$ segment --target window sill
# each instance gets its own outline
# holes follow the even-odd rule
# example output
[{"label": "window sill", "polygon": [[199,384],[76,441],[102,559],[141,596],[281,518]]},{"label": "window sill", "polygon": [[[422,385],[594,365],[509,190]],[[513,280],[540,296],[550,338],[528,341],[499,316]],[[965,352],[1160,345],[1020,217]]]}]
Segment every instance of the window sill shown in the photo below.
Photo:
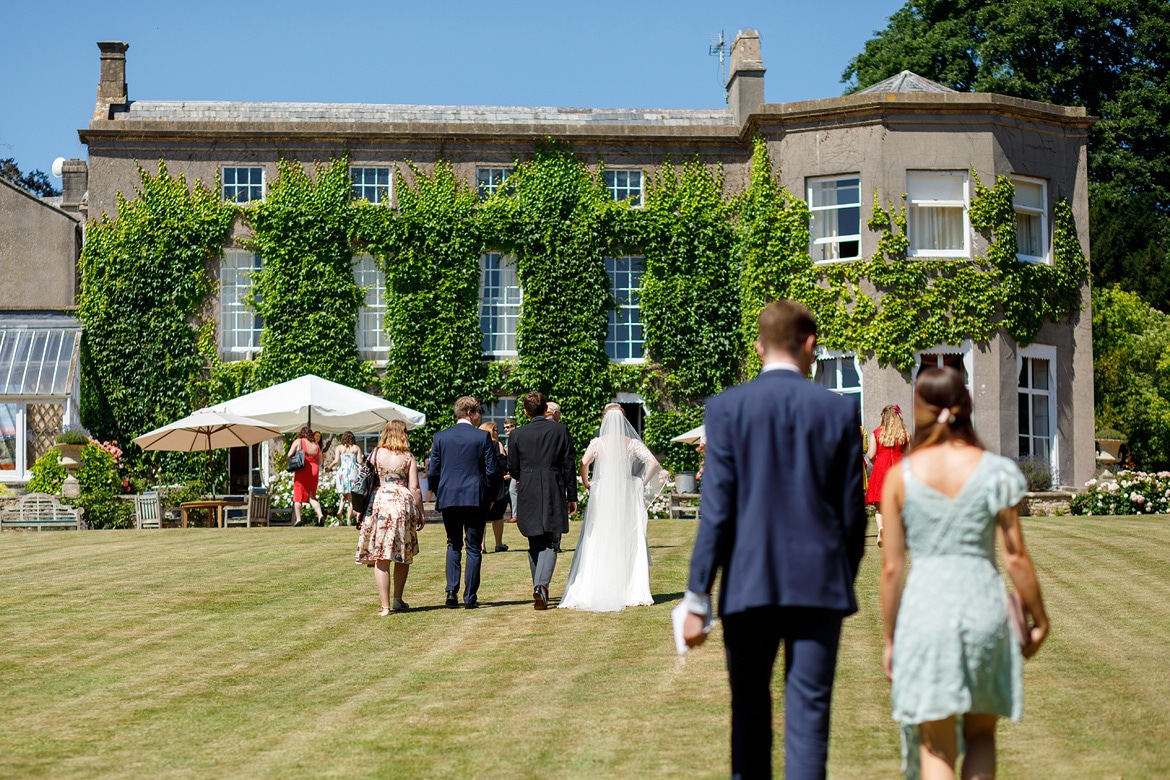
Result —
[{"label": "window sill", "polygon": [[864,258],[858,257],[854,258],[842,258],[827,260],[812,261],[815,267],[829,266],[847,263],[853,263],[861,261]]},{"label": "window sill", "polygon": [[1051,265],[1047,256],[1033,256],[1016,253],[1017,260],[1021,262],[1040,265]]},{"label": "window sill", "polygon": [[647,362],[647,358],[644,357],[640,358],[624,358],[620,359],[610,358],[609,361],[611,364],[630,365],[641,365]]},{"label": "window sill", "polygon": [[970,252],[967,250],[921,250],[916,252],[912,251],[907,251],[907,258],[912,259],[928,260],[932,259],[955,260],[970,260]]}]

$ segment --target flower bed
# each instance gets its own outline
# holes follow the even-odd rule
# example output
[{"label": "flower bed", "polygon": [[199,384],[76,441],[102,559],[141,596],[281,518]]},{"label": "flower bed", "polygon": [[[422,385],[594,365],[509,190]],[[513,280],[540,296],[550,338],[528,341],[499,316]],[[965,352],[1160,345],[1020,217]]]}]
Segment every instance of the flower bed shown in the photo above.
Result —
[{"label": "flower bed", "polygon": [[1170,514],[1170,470],[1154,473],[1128,471],[1120,471],[1115,481],[1101,481],[1093,478],[1085,484],[1085,492],[1075,495],[1070,503],[1070,509],[1074,515],[1111,515]]}]

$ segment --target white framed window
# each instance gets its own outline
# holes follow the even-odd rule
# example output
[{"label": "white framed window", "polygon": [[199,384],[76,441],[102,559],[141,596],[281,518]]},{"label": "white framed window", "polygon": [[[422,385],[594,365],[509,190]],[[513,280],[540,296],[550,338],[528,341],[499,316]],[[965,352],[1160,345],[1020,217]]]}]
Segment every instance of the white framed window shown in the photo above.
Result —
[{"label": "white framed window", "polygon": [[1048,263],[1049,247],[1047,209],[1047,183],[1043,180],[1018,176],[1012,176],[1011,180],[1015,190],[1013,205],[1015,213],[1017,248],[1017,259],[1029,262]]},{"label": "white framed window", "polygon": [[972,377],[973,373],[972,360],[973,351],[971,340],[965,340],[959,346],[941,345],[931,349],[915,353],[915,366],[914,375],[915,379],[925,369],[937,367],[951,367],[961,372],[964,378],[968,391],[972,390]]},{"label": "white framed window", "polygon": [[484,167],[476,169],[476,184],[479,200],[485,200],[499,190],[514,170],[510,167]]},{"label": "white framed window", "polygon": [[607,355],[612,362],[639,362],[643,360],[643,327],[641,321],[639,296],[642,276],[644,272],[644,257],[638,256],[604,257],[606,270],[610,280],[611,291],[617,307],[609,312],[607,337],[605,346]]},{"label": "white framed window", "polygon": [[248,251],[236,249],[226,249],[221,263],[220,284],[220,347],[222,359],[229,361],[249,359],[259,354],[261,336],[264,324],[262,317],[245,301],[253,286],[252,274],[263,266],[261,256]]},{"label": "white framed window", "polygon": [[54,446],[56,437],[68,421],[68,414],[65,403],[40,401],[0,401],[0,483],[26,481],[32,477],[31,469],[36,460]]},{"label": "white framed window", "polygon": [[1019,456],[1041,459],[1049,463],[1053,470],[1054,480],[1059,480],[1056,471],[1057,458],[1056,415],[1056,347],[1034,344],[1019,349],[1017,353],[1018,383],[1018,434]]},{"label": "white framed window", "polygon": [[807,201],[811,212],[810,227],[811,240],[809,254],[815,263],[857,259],[861,257],[861,237],[860,178],[856,175],[813,179],[807,182]]},{"label": "white framed window", "polygon": [[862,376],[857,357],[851,353],[823,350],[819,349],[814,366],[813,381],[832,392],[849,397],[860,411],[862,404]]},{"label": "white framed window", "polygon": [[222,197],[225,202],[245,203],[264,199],[265,169],[261,166],[223,166],[221,170],[222,186]]},{"label": "white framed window", "polygon": [[492,422],[496,423],[498,436],[506,442],[507,436],[504,431],[503,423],[507,419],[516,419],[517,399],[513,397],[502,397],[493,402],[481,404],[483,412],[481,423]]},{"label": "white framed window", "polygon": [[912,171],[907,173],[907,226],[910,242],[909,257],[969,257],[969,231],[967,172]]},{"label": "white framed window", "polygon": [[497,357],[513,357],[517,356],[516,333],[522,302],[522,293],[518,280],[514,258],[498,253],[485,253],[480,258],[481,283],[480,292],[480,325],[483,336],[482,350],[485,355]]},{"label": "white framed window", "polygon": [[643,172],[639,170],[616,169],[612,170],[606,169],[604,173],[604,180],[613,200],[622,201],[629,199],[630,206],[642,206],[643,186]]},{"label": "white framed window", "polygon": [[377,264],[375,258],[369,255],[361,255],[355,258],[354,273],[356,285],[365,289],[365,298],[363,306],[359,310],[355,337],[360,359],[365,360],[386,361],[389,350],[389,340],[385,332],[386,291],[384,274]]},{"label": "white framed window", "polygon": [[366,167],[350,166],[351,192],[353,198],[362,199],[375,204],[390,203],[392,191],[392,169],[388,167]]}]

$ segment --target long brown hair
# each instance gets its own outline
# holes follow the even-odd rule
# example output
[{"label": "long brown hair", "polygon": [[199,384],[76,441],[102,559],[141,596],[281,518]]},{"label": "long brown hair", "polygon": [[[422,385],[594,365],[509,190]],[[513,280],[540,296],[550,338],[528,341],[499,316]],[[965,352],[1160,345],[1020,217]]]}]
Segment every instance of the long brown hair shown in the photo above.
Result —
[{"label": "long brown hair", "polygon": [[887,405],[882,409],[880,419],[880,435],[876,438],[882,446],[892,448],[902,446],[908,443],[910,439],[910,433],[901,416],[900,410],[897,405]]},{"label": "long brown hair", "polygon": [[974,429],[972,421],[973,407],[971,397],[961,372],[949,367],[927,369],[918,375],[915,382],[915,432],[913,445],[916,449],[956,440],[965,442],[981,449],[985,448]]},{"label": "long brown hair", "polygon": [[393,420],[386,423],[382,430],[378,446],[396,452],[409,452],[409,442],[405,423],[399,420]]}]

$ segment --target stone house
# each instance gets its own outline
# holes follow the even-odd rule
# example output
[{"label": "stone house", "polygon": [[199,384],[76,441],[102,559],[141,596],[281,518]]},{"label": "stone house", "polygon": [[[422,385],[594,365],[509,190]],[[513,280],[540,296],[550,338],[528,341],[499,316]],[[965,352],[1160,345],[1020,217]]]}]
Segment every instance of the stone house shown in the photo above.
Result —
[{"label": "stone house", "polygon": [[[484,194],[501,185],[515,161],[532,157],[535,141],[547,137],[567,141],[588,165],[604,161],[606,182],[615,198],[639,200],[653,169],[669,160],[722,164],[729,193],[743,189],[748,178],[753,138],[763,136],[786,189],[806,199],[813,215],[810,254],[816,263],[846,263],[875,254],[879,235],[862,227],[875,202],[907,201],[911,257],[970,259],[983,256],[988,244],[969,224],[973,169],[986,184],[1004,175],[1014,180],[1021,263],[1052,263],[1053,207],[1059,197],[1070,201],[1082,250],[1088,255],[1087,132],[1093,121],[1083,110],[990,94],[957,93],[908,71],[853,95],[792,103],[766,104],[760,38],[751,30],[738,35],[732,49],[726,108],[709,110],[210,102],[130,99],[126,84],[126,43],[101,42],[101,79],[92,123],[78,132],[88,148],[89,214],[115,213],[117,192],[133,193],[140,163],[150,172],[161,158],[172,172],[210,182],[220,175],[224,199],[246,201],[263,198],[281,155],[310,165],[348,152],[354,196],[395,205],[394,170],[409,160],[426,171],[441,158]],[[952,365],[965,372],[975,400],[977,427],[990,448],[1006,455],[1045,457],[1062,484],[1081,484],[1094,470],[1092,361],[1088,287],[1083,285],[1081,311],[1069,320],[1045,323],[1035,343],[1021,348],[1002,330],[983,342],[939,345],[916,354],[916,366]],[[835,391],[856,397],[870,429],[888,402],[910,409],[914,373],[881,366],[872,356],[825,352],[819,360],[815,379]],[[218,311],[220,351],[224,359],[248,359],[259,350],[260,322],[242,303],[250,270],[264,261],[245,251],[229,246],[220,267]],[[516,356],[515,329],[523,296],[507,258],[490,253],[482,257],[481,318],[485,359],[508,359]],[[607,352],[616,362],[643,360],[637,293],[643,259],[626,257],[606,259],[618,310],[612,314]],[[385,302],[380,275],[370,257],[354,259],[358,281],[371,288],[355,339],[364,358],[377,360],[387,349],[380,325]],[[502,399],[487,418],[510,416],[515,400]],[[618,399],[636,406],[638,398]]]}]

